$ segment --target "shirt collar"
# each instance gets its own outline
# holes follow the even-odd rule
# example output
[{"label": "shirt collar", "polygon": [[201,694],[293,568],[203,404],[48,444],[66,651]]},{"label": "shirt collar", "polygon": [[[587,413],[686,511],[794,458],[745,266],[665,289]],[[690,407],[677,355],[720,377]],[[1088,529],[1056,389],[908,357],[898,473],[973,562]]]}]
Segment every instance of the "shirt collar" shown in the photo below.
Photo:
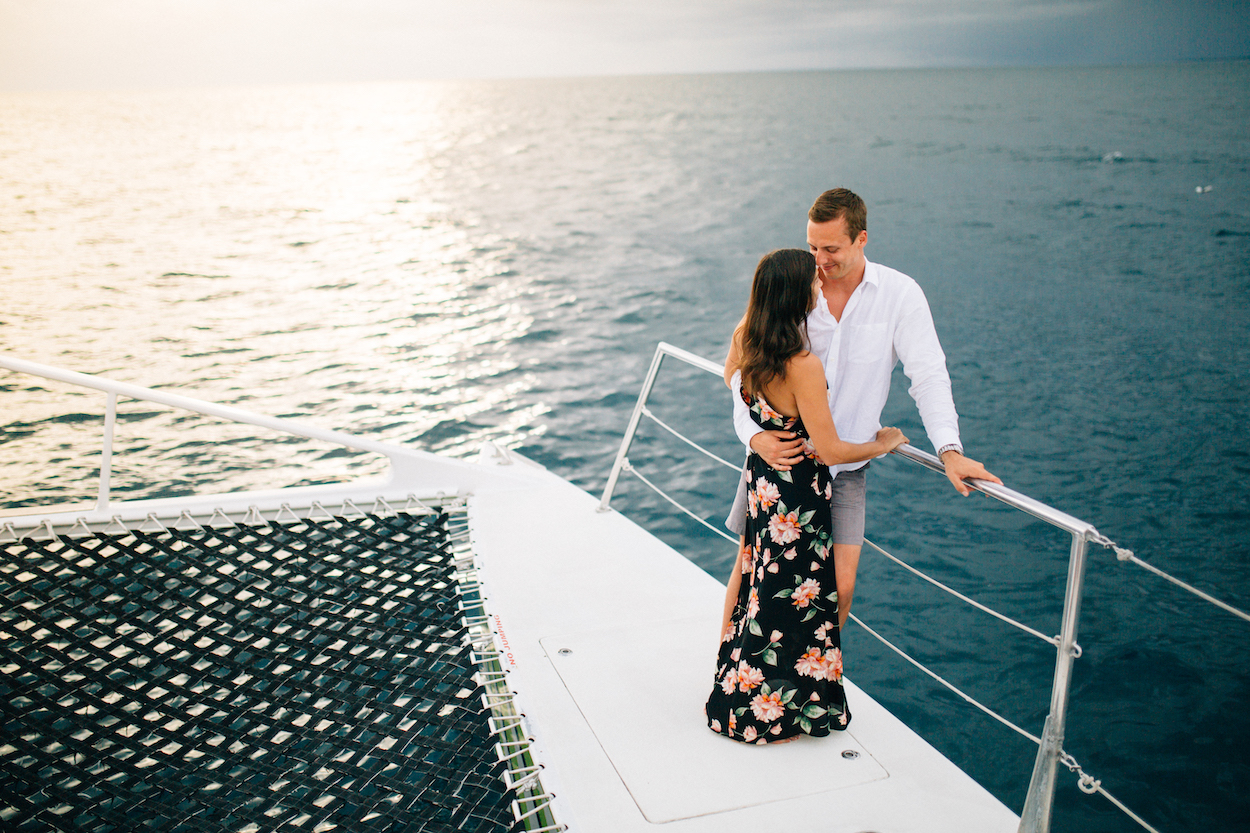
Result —
[{"label": "shirt collar", "polygon": [[865,259],[865,269],[863,281],[874,286],[879,286],[879,265]]},{"label": "shirt collar", "polygon": [[[819,322],[823,324],[837,326],[839,322],[835,319],[829,311],[827,301],[822,294],[818,301],[814,315],[808,318],[814,318]],[[866,283],[875,288],[879,287],[880,282],[879,265],[865,259],[865,270],[861,286]]]}]

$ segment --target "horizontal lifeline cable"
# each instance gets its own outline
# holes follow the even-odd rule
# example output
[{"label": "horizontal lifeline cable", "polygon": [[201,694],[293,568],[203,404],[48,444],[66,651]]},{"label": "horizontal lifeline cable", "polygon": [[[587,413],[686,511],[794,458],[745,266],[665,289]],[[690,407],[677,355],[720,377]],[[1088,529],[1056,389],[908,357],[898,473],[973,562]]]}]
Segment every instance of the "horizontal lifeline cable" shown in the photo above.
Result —
[{"label": "horizontal lifeline cable", "polygon": [[1040,745],[1040,739],[992,710],[958,688],[922,664],[865,624],[853,614],[848,614],[850,619],[901,657],[967,702],[1034,743]]},{"label": "horizontal lifeline cable", "polygon": [[1090,540],[1107,548],[1113,549],[1119,561],[1132,563],[1174,584],[1208,602],[1246,621],[1250,621],[1250,614],[1228,604],[1180,580],[1138,558],[1131,550],[1120,547],[1098,532],[1090,536]]},{"label": "horizontal lifeline cable", "polygon": [[[1040,745],[1039,738],[978,701],[909,655],[852,614],[848,614],[850,619],[905,660],[965,701],[1035,744]],[[1010,618],[958,592],[900,560],[870,540],[865,539],[865,543],[912,573],[965,602],[1052,645],[1058,645],[1058,639],[1046,636],[1039,631]],[[1063,763],[1078,776],[1080,789],[1088,794],[1100,793],[1118,809],[1150,833],[1160,833],[1101,786],[1101,782],[1086,774],[1071,755],[1064,752]],[[624,470],[629,471],[654,491],[685,514],[727,540],[734,541],[730,536],[712,526],[671,497],[640,473],[626,460]],[[1228,607],[1217,600],[1211,600],[1223,607]],[[1143,563],[1148,570],[1158,571]],[[1234,608],[1233,612],[1245,616]],[[1193,591],[1205,597],[1201,591]],[[1097,537],[1094,542],[1102,543]]]},{"label": "horizontal lifeline cable", "polygon": [[718,529],[692,512],[662,490],[634,468],[626,458],[622,469],[631,473],[659,495],[678,509],[714,533],[736,545],[738,541],[727,533]]},{"label": "horizontal lifeline cable", "polygon": [[1042,640],[1057,647],[1059,643],[1058,637],[1049,637],[1036,630],[990,608],[951,588],[894,556],[869,539],[865,538],[865,543],[900,566],[922,579],[968,604]]},{"label": "horizontal lifeline cable", "polygon": [[1103,788],[1100,780],[1095,779],[1084,771],[1074,757],[1065,750],[1061,750],[1059,761],[1071,771],[1078,776],[1078,786],[1081,791],[1091,795],[1095,793],[1101,794],[1116,807],[1150,833],[1161,833],[1148,823]]},{"label": "horizontal lifeline cable", "polygon": [[[936,673],[885,638],[853,614],[848,614],[850,619],[905,660],[965,701],[1035,744],[1040,744],[1039,738],[981,703]],[[989,608],[950,588],[900,560],[870,540],[865,539],[865,543],[909,571],[963,601],[1055,646],[1058,641]],[[1100,793],[1122,812],[1150,833],[1160,833],[1101,786],[1101,782],[1086,774],[1071,755],[1064,752],[1061,762],[1078,776],[1080,789],[1088,794]],[[687,515],[728,540],[733,540],[730,536],[713,527],[660,489],[630,465],[627,460],[624,470],[631,472],[654,491]],[[1103,543],[1096,538],[1094,542]]]},{"label": "horizontal lifeline cable", "polygon": [[653,414],[645,405],[641,410],[642,414],[647,417],[674,436],[702,453],[710,458],[735,471],[740,471],[742,466],[731,463],[699,445],[683,435],[665,423]]},{"label": "horizontal lifeline cable", "polygon": [[[1040,739],[992,710],[958,688],[919,662],[868,626],[853,614],[848,614],[849,618],[866,631],[915,667],[964,700],[1036,744],[1040,746]],[[1122,812],[1150,833],[1161,833],[1101,786],[1101,781],[1085,773],[1073,756],[1063,750],[1060,761],[1078,777],[1078,785],[1082,792],[1089,794],[1100,793]]]}]

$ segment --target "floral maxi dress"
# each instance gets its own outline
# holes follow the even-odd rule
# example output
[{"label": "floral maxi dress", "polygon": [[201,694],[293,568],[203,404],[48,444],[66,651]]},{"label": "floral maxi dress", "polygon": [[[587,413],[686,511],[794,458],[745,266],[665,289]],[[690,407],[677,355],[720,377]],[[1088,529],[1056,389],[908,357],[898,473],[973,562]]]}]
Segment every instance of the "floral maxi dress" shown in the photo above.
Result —
[{"label": "floral maxi dress", "polygon": [[850,717],[843,688],[835,574],[832,553],[830,497],[832,489],[828,468],[818,462],[801,420],[776,413],[761,396],[741,393],[755,421],[764,429],[794,431],[808,445],[805,459],[786,472],[776,471],[754,452],[749,455],[744,475],[748,482],[748,512],[740,589],[729,627],[722,637],[713,689],[705,707],[710,729],[742,742],[763,744],[805,735],[822,736],[847,727]]}]

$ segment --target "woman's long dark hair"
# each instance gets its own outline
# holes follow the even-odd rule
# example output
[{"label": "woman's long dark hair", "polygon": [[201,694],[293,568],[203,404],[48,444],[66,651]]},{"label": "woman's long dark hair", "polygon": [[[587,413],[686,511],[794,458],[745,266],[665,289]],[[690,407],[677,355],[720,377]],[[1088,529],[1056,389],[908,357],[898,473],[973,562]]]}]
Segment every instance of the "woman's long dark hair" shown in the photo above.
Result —
[{"label": "woman's long dark hair", "polygon": [[756,269],[743,327],[739,335],[739,366],[744,390],[751,394],[758,393],[774,379],[784,379],[787,363],[793,357],[808,348],[806,318],[812,304],[812,285],[817,265],[812,253],[797,249],[781,249],[769,253],[761,259]]}]

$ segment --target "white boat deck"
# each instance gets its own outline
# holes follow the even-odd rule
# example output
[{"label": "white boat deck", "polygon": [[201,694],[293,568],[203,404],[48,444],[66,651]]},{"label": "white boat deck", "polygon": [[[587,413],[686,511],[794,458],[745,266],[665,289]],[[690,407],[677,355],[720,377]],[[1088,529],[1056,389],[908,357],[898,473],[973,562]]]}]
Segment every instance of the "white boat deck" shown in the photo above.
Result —
[{"label": "white boat deck", "polygon": [[707,729],[702,706],[711,689],[724,589],[721,583],[615,511],[599,513],[595,499],[559,478],[526,466],[513,466],[534,477],[531,487],[479,491],[470,502],[470,527],[486,600],[520,707],[536,740],[545,788],[554,793],[556,818],[575,831],[673,831],[820,830],[829,833],[863,833],[1016,831],[1019,818],[860,689],[847,686],[854,720],[846,733],[772,746],[750,746],[718,736]]},{"label": "white boat deck", "polygon": [[524,713],[557,821],[576,833],[596,833],[790,830],[829,833],[1011,833],[1019,818],[860,689],[847,683],[853,719],[848,732],[773,746],[743,745],[708,731],[702,709],[712,683],[724,587],[713,577],[615,511],[599,513],[595,498],[517,455],[497,454],[512,465],[482,465],[389,446],[394,471],[386,481],[113,503],[104,511],[65,506],[0,513],[6,530],[67,529],[80,517],[100,528],[112,517],[136,525],[158,519],[169,526],[187,512],[203,516],[216,510],[239,520],[255,510],[275,515],[284,504],[310,506],[314,500],[334,510],[345,499],[367,509],[378,496],[401,507],[407,495],[469,494],[470,532],[488,612],[518,708]]}]

